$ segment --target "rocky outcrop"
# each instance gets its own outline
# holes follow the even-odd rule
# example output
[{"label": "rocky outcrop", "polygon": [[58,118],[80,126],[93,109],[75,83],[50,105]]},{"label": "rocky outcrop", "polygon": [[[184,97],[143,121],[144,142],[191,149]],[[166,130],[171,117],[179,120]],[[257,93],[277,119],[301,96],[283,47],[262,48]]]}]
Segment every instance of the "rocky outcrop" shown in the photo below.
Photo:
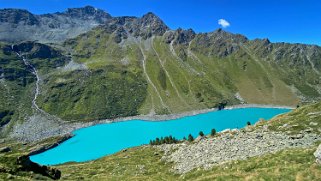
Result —
[{"label": "rocky outcrop", "polygon": [[136,33],[134,33],[135,35],[140,36],[146,39],[147,38],[149,38],[154,35],[158,36],[162,36],[169,28],[167,26],[159,17],[154,14],[150,12],[138,19],[135,29]]},{"label": "rocky outcrop", "polygon": [[88,6],[81,8],[69,8],[66,12],[50,14],[39,15],[35,15],[25,10],[15,9],[0,9],[0,41],[16,42],[29,40],[30,41],[36,40],[43,43],[54,42],[61,42],[66,40],[66,39],[75,37],[80,34],[86,32],[99,25],[104,23],[104,22],[112,17],[109,14],[103,11],[90,6]]},{"label": "rocky outcrop", "polygon": [[[180,173],[185,173],[200,167],[207,169],[212,167],[212,166],[235,160],[243,160],[251,157],[263,155],[269,153],[273,153],[288,148],[308,147],[317,141],[321,139],[320,135],[313,134],[309,134],[294,136],[289,136],[282,133],[268,132],[257,131],[251,132],[242,132],[237,130],[235,131],[225,133],[213,138],[203,139],[193,144],[187,144],[185,143],[179,144],[156,146],[166,153],[163,159],[170,162],[174,162],[174,171]],[[320,156],[320,152],[316,155]]]},{"label": "rocky outcrop", "polygon": [[4,147],[0,148],[0,153],[4,153],[12,151],[11,150],[11,148],[9,147]]},{"label": "rocky outcrop", "polygon": [[57,141],[57,142],[51,145],[47,145],[38,149],[35,150],[29,153],[28,156],[30,156],[38,154],[44,152],[48,150],[56,147],[63,142],[71,138],[72,136],[72,134],[67,134],[63,136]]},{"label": "rocky outcrop", "polygon": [[123,39],[128,39],[126,38],[130,35],[129,34],[137,38],[140,37],[144,39],[151,38],[149,37],[156,36],[161,36],[169,29],[165,23],[157,16],[154,14],[149,12],[141,17],[142,18],[134,17],[130,17],[126,16],[122,17],[118,17],[112,18],[107,21],[106,22],[104,26],[102,26],[104,30],[108,33],[112,33],[113,35],[114,40],[116,43],[120,43]]},{"label": "rocky outcrop", "polygon": [[196,34],[194,31],[195,30],[190,29],[186,30],[180,28],[175,31],[171,31],[167,32],[164,36],[164,39],[166,43],[172,43],[170,42],[174,41],[174,44],[184,44],[186,45],[195,38]]},{"label": "rocky outcrop", "polygon": [[47,176],[55,180],[60,179],[61,175],[61,171],[57,169],[45,166],[42,166],[38,164],[31,161],[29,157],[30,156],[21,156],[17,158],[17,164],[21,166],[17,169],[20,171],[31,171],[35,173],[41,174],[42,175]]},{"label": "rocky outcrop", "polygon": [[240,49],[240,44],[246,43],[248,40],[245,36],[238,34],[233,34],[225,31],[221,29],[219,29],[215,31],[210,33],[203,33],[197,34],[194,40],[195,43],[191,46],[191,50],[206,54],[210,56],[225,57],[232,54],[233,53]]},{"label": "rocky outcrop", "polygon": [[[29,60],[31,64],[35,66],[37,68],[47,68],[45,69],[51,68],[55,68],[60,67],[66,64],[69,60],[69,58],[61,53],[61,52],[47,45],[35,42],[32,42],[29,41],[14,45],[13,45],[11,51],[10,49],[10,53],[15,54],[18,52],[21,55],[25,58]],[[42,59],[42,61],[40,61],[34,62],[36,61],[33,61],[38,59]]]},{"label": "rocky outcrop", "polygon": [[13,51],[15,52],[28,53],[28,57],[26,57],[32,59],[35,58],[43,59],[50,58],[55,58],[62,55],[61,53],[51,47],[47,45],[34,42],[24,42],[13,46]]},{"label": "rocky outcrop", "polygon": [[68,8],[68,10],[66,12],[62,13],[56,13],[56,14],[74,18],[80,18],[84,20],[94,20],[98,23],[102,24],[103,23],[108,19],[113,18],[109,14],[102,10],[95,8],[91,6],[86,6],[82,8]]},{"label": "rocky outcrop", "polygon": [[26,10],[14,9],[2,9],[4,10],[0,10],[0,23],[8,23],[14,26],[23,25],[29,26],[38,25],[40,23],[37,17],[31,13]]},{"label": "rocky outcrop", "polygon": [[314,155],[316,159],[316,163],[321,164],[321,144],[320,144],[317,149],[314,153]]}]

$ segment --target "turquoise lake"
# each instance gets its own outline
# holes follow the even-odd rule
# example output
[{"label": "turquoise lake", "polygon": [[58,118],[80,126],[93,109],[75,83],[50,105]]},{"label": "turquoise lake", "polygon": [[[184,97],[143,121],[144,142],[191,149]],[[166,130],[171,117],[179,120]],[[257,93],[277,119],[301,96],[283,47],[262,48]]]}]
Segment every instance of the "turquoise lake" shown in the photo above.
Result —
[{"label": "turquoise lake", "polygon": [[188,116],[173,120],[152,122],[148,121],[136,120],[97,125],[77,130],[73,132],[75,136],[56,147],[39,154],[31,156],[31,160],[42,165],[54,165],[69,162],[82,162],[97,159],[117,152],[123,149],[141,145],[148,144],[151,139],[155,139],[157,137],[173,135],[176,138],[181,139],[191,134],[196,138],[201,130],[207,135],[214,127],[218,132],[227,129],[242,128],[246,126],[247,121],[249,121],[253,124],[261,118],[267,120],[279,114],[285,113],[291,111],[288,109],[266,108],[241,108],[239,109],[234,109],[210,112],[193,116]]}]

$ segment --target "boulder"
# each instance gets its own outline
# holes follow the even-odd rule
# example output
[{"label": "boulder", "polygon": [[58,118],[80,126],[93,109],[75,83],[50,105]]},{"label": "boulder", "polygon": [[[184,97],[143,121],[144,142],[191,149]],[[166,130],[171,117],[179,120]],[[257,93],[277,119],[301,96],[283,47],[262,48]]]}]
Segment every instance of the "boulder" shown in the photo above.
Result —
[{"label": "boulder", "polygon": [[12,151],[11,150],[11,148],[7,147],[4,147],[0,148],[0,153],[4,153]]},{"label": "boulder", "polygon": [[321,144],[320,144],[317,149],[314,153],[314,155],[316,158],[316,163],[321,164]]}]

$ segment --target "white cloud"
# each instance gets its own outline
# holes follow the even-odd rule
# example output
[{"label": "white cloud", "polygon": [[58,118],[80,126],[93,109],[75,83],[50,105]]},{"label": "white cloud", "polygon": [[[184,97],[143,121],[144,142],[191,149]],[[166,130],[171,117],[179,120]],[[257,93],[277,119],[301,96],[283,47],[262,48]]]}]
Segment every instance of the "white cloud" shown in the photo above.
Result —
[{"label": "white cloud", "polygon": [[218,22],[218,24],[222,26],[224,28],[226,28],[230,26],[230,24],[227,20],[223,19],[219,19]]}]

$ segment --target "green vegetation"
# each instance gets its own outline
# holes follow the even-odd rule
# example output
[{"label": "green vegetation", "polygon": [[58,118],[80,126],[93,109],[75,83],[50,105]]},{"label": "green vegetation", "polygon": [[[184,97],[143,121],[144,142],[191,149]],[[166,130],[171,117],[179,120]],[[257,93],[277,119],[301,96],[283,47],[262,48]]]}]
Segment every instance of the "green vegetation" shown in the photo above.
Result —
[{"label": "green vegetation", "polygon": [[190,134],[188,136],[188,141],[190,142],[194,141],[194,137]]},{"label": "green vegetation", "polygon": [[146,94],[146,83],[142,76],[141,72],[134,73],[112,66],[107,66],[90,72],[86,71],[75,71],[57,74],[58,75],[51,76],[44,80],[47,86],[42,89],[43,93],[39,99],[39,104],[45,111],[58,116],[66,120],[82,120],[82,121],[122,117],[136,115],[138,114],[138,109],[145,100]]},{"label": "green vegetation", "polygon": [[12,117],[14,113],[13,111],[5,110],[1,112],[0,113],[0,126],[2,126],[10,122],[11,118]]},{"label": "green vegetation", "polygon": [[309,132],[313,132],[317,134],[320,134],[320,129],[321,111],[320,113],[321,107],[321,102],[310,105],[304,106],[294,110],[288,114],[279,116],[269,121],[269,129],[275,131],[286,132],[289,134],[296,134],[300,133],[301,130],[306,130]]},{"label": "green vegetation", "polygon": [[[11,141],[1,142],[0,144],[0,148],[7,147],[11,148],[9,152],[6,152],[0,153],[0,180],[52,180],[50,176],[49,175],[43,176],[40,171],[36,173],[33,171],[29,170],[22,164],[23,160],[22,158],[27,158],[23,155],[27,155],[30,151],[46,145],[50,145],[58,141],[61,138],[51,138],[41,142],[26,144],[19,143],[15,141]],[[19,157],[22,157],[18,160],[18,159]]]},{"label": "green vegetation", "polygon": [[[233,43],[227,37],[225,45],[209,45],[202,43],[205,37],[198,34],[189,47],[184,44],[173,44],[173,49],[170,44],[165,43],[164,37],[156,37],[152,39],[144,41],[130,41],[125,39],[118,45],[114,40],[114,34],[110,33],[108,29],[99,27],[72,40],[68,41],[63,45],[72,49],[75,61],[85,64],[91,69],[95,70],[108,65],[112,65],[131,72],[144,71],[141,62],[145,55],[146,73],[142,75],[145,80],[147,75],[152,82],[147,82],[147,94],[144,102],[138,109],[138,114],[146,114],[153,112],[160,114],[183,112],[192,110],[217,107],[223,109],[225,105],[238,104],[240,101],[235,98],[235,94],[239,92],[246,103],[271,104],[296,106],[299,101],[298,97],[289,86],[294,86],[299,90],[298,94],[302,94],[310,98],[315,97],[319,97],[314,90],[316,86],[306,86],[301,81],[309,77],[311,85],[315,85],[318,80],[317,76],[313,74],[304,73],[302,80],[294,79],[290,81],[284,80],[285,77],[291,77],[298,68],[289,66],[290,62],[265,62],[262,56],[253,52],[258,51],[255,42],[249,42],[239,47],[230,53],[222,54]],[[224,36],[234,36],[224,32],[222,32]],[[192,53],[187,53],[190,47]],[[307,89],[307,91],[302,89],[301,85]],[[236,41],[242,37],[237,37]]]},{"label": "green vegetation", "polygon": [[3,43],[0,43],[0,127],[6,125],[10,125],[13,119],[17,123],[24,119],[23,115],[31,113],[31,106],[32,88],[35,82],[35,77],[25,66],[21,59],[17,57],[15,53],[11,51],[11,47]]},{"label": "green vegetation", "polygon": [[[320,95],[318,91],[321,80],[310,64],[301,64],[299,58],[290,59],[291,52],[296,45],[284,44],[273,44],[272,51],[266,51],[260,41],[246,41],[239,35],[235,35],[222,31],[214,32],[212,36],[208,39],[207,35],[199,34],[191,41],[189,46],[183,43],[166,44],[165,37],[159,36],[146,40],[135,40],[124,39],[120,41],[118,35],[103,27],[98,27],[73,39],[67,40],[60,48],[67,52],[59,51],[49,46],[30,42],[14,46],[27,52],[27,56],[30,61],[39,71],[43,80],[41,84],[41,93],[37,101],[41,108],[47,112],[69,121],[84,121],[153,113],[160,114],[177,113],[214,107],[222,109],[227,105],[239,104],[241,101],[234,96],[239,94],[245,103],[285,105],[296,106],[300,101],[299,96],[303,96],[308,101],[320,99]],[[18,92],[9,89],[10,96],[16,100],[3,100],[14,104],[13,108],[7,106],[0,111],[15,111],[17,102],[21,102],[20,97],[28,91],[29,96],[33,94],[35,76],[30,73],[16,55],[10,51],[10,46],[1,43],[2,49],[0,66],[7,78],[6,86]],[[65,65],[69,60],[65,54],[72,57],[73,61],[82,65],[84,69],[56,69]],[[274,55],[278,49],[286,53],[280,57]],[[315,69],[319,68],[318,61],[311,57]],[[5,85],[1,83],[1,93],[5,95]],[[215,36],[222,36],[222,42],[216,42]],[[145,70],[141,62],[145,59]],[[7,85],[7,81],[15,84]],[[16,119],[14,115],[11,119]]]},{"label": "green vegetation", "polygon": [[204,135],[204,134],[201,130],[199,133],[199,136],[203,137]]},{"label": "green vegetation", "polygon": [[216,134],[216,129],[212,129],[211,132],[211,136],[215,136]]},{"label": "green vegetation", "polygon": [[150,145],[154,145],[169,144],[174,144],[179,142],[179,140],[177,140],[174,136],[173,138],[170,134],[170,136],[166,136],[163,138],[164,137],[159,138],[154,139],[156,140],[150,140]]}]

